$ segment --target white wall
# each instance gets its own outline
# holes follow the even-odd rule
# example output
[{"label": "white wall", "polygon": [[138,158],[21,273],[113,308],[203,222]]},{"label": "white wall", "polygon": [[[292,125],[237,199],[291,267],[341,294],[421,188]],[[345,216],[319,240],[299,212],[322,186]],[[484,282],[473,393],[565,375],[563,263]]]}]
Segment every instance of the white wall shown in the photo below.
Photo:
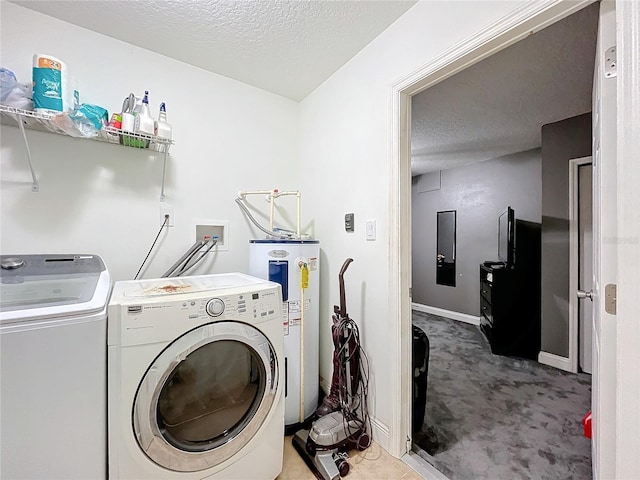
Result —
[{"label": "white wall", "polygon": [[[130,92],[142,93],[149,89],[152,114],[156,116],[160,101],[165,101],[176,144],[171,149],[168,165],[165,203],[174,208],[175,226],[162,234],[143,277],[160,276],[195,240],[194,219],[229,220],[229,251],[217,252],[197,273],[248,271],[248,238],[263,238],[260,232],[250,229],[234,200],[239,189],[298,189],[298,104],[284,98],[3,1],[1,5],[1,64],[15,72],[21,81],[31,81],[32,54],[45,53],[62,59],[77,77],[82,101],[102,105],[111,112],[120,110],[123,98]],[[1,130],[1,253],[96,253],[103,257],[115,280],[133,279],[160,227],[160,185],[163,163],[145,151],[37,132],[28,131],[34,166],[40,182],[40,193],[32,193],[25,152],[19,129],[4,125]]]},{"label": "white wall", "polygon": [[[307,216],[313,218],[316,236],[321,240],[323,275],[321,281],[321,377],[330,379],[331,351],[329,331],[331,306],[338,303],[338,271],[346,256],[355,258],[345,277],[348,311],[360,326],[365,349],[370,359],[372,374],[370,389],[372,414],[376,424],[375,439],[384,446],[388,446],[388,429],[392,421],[395,393],[388,388],[392,383],[389,357],[391,332],[389,305],[389,274],[399,266],[389,264],[389,212],[392,110],[392,85],[467,37],[490,25],[520,4],[516,2],[450,2],[422,1],[411,9],[302,102],[300,158],[301,164],[301,185],[307,200]],[[375,242],[365,240],[365,222],[368,218],[377,220],[377,238]],[[344,232],[344,214],[348,212],[355,212],[355,233]]]},{"label": "white wall", "polygon": [[[418,177],[413,178],[412,197],[412,302],[478,317],[480,310],[480,296],[479,263],[490,260],[497,261],[498,227],[498,217],[509,206],[513,207],[517,219],[541,224],[541,161],[540,148],[503,156],[495,159],[441,171],[441,188],[423,193],[417,192]],[[456,245],[456,287],[436,284],[436,250],[437,236],[436,227],[437,211],[457,210]]]}]

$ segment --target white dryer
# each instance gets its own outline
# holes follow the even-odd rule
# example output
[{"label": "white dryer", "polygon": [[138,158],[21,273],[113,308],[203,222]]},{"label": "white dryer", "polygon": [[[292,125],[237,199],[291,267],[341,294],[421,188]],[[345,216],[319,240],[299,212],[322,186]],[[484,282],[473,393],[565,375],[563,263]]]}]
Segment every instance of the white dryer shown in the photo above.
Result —
[{"label": "white dryer", "polygon": [[106,314],[111,284],[108,270],[98,255],[55,255],[0,256],[0,381],[1,403],[0,433],[1,437],[0,478],[13,479],[106,479]]},{"label": "white dryer", "polygon": [[115,282],[108,313],[108,379],[109,477],[113,479],[257,479],[272,480],[281,473],[283,458],[284,402],[282,373],[283,351],[283,309],[280,285],[238,273]]}]

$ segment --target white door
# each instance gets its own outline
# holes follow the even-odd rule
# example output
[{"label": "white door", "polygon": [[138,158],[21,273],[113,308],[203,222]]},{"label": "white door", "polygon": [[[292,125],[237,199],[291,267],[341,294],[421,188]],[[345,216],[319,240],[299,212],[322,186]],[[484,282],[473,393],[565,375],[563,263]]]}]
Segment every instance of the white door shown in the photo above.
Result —
[{"label": "white door", "polygon": [[594,478],[601,479],[615,478],[616,452],[616,330],[615,317],[606,306],[605,293],[607,285],[616,285],[617,266],[616,245],[612,240],[617,236],[616,185],[616,91],[617,79],[610,71],[613,55],[610,49],[616,45],[616,25],[615,2],[606,0],[601,3],[595,66],[593,97],[593,184],[594,188],[593,229],[593,330],[592,355],[593,376],[592,383],[593,441],[592,445]]},{"label": "white door", "polygon": [[[593,224],[592,213],[593,207],[592,200],[592,172],[593,168],[591,163],[578,165],[578,289],[587,292],[592,291],[593,277]],[[586,373],[592,373],[593,306],[590,301],[578,302],[579,346],[579,368]]]}]

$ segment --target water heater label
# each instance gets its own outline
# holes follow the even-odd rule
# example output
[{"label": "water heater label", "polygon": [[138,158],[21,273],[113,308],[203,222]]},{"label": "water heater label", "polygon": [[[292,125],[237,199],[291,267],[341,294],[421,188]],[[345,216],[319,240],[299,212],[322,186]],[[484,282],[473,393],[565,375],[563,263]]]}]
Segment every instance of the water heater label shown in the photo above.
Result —
[{"label": "water heater label", "polygon": [[[300,299],[295,301],[289,301],[289,312],[290,318],[293,314],[293,316],[299,316],[301,312],[301,303]],[[305,299],[304,308],[305,312],[310,311],[311,307],[311,299]]]},{"label": "water heater label", "polygon": [[289,254],[290,253],[285,250],[272,250],[268,252],[268,254],[269,256],[275,258],[284,258],[288,256]]}]

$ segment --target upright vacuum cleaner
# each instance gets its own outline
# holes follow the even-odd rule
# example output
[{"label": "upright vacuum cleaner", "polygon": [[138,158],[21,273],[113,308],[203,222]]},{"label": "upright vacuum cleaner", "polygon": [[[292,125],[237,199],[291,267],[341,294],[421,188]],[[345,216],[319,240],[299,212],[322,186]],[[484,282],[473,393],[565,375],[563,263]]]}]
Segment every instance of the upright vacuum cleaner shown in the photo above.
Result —
[{"label": "upright vacuum cleaner", "polygon": [[343,275],[353,259],[349,258],[344,262],[339,274],[340,306],[334,306],[332,337],[334,346],[333,359],[333,371],[330,392],[316,411],[318,418],[312,425],[311,430],[300,430],[293,436],[292,444],[319,480],[337,480],[349,473],[348,450],[355,448],[362,450],[368,448],[371,442],[370,433],[370,422],[367,406],[368,384],[368,362],[360,344],[358,327],[346,312],[346,304]]}]

